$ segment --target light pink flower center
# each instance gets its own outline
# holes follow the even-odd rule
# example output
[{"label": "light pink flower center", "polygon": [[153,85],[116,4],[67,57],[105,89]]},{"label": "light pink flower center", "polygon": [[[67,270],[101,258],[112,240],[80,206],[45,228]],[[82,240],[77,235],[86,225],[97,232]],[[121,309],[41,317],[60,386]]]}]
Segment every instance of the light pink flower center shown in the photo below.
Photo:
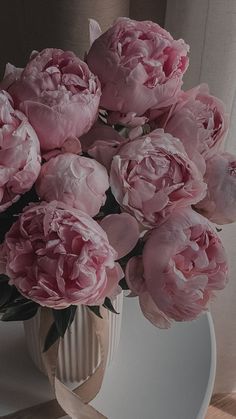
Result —
[{"label": "light pink flower center", "polygon": [[158,84],[163,84],[176,73],[180,72],[184,72],[186,68],[187,60],[185,56],[181,56],[179,49],[178,43],[159,34],[158,39],[154,31],[145,33],[141,31],[123,30],[116,38],[111,45],[111,49],[119,55],[121,65],[132,70],[140,65],[139,78],[142,73],[143,84],[149,88],[153,88]]},{"label": "light pink flower center", "polygon": [[70,58],[64,58],[62,54],[62,56],[56,55],[45,65],[42,71],[48,74],[51,78],[52,83],[56,89],[60,85],[64,86],[73,94],[84,91],[84,90],[88,89],[89,72],[84,69],[81,65],[75,62]]},{"label": "light pink flower center", "polygon": [[215,236],[208,231],[205,231],[203,225],[198,225],[190,229],[185,230],[184,233],[186,237],[186,244],[182,250],[173,257],[174,267],[183,274],[186,279],[191,279],[201,274],[206,274],[210,277],[216,273],[219,269],[219,265],[216,261],[216,259],[211,258],[215,251],[218,244]]},{"label": "light pink flower center", "polygon": [[215,106],[213,108],[210,104],[205,101],[204,98],[196,99],[196,101],[190,102],[187,103],[188,108],[193,114],[196,119],[197,124],[199,127],[199,134],[202,139],[198,145],[202,148],[199,150],[201,154],[213,147],[217,141],[219,135],[222,128],[223,123],[222,118],[219,112]]},{"label": "light pink flower center", "polygon": [[176,189],[181,188],[186,181],[188,176],[184,165],[179,164],[172,158],[161,155],[145,157],[140,163],[133,161],[128,162],[127,173],[127,181],[134,190],[138,186],[138,190],[147,198],[152,196],[156,192],[161,190],[168,194],[170,199],[175,196],[171,196],[178,190]]},{"label": "light pink flower center", "polygon": [[72,102],[77,99],[72,97],[78,94],[87,95],[96,94],[98,88],[96,78],[90,71],[86,64],[71,53],[67,52],[60,52],[52,51],[48,58],[48,51],[46,50],[31,60],[23,72],[22,76],[26,81],[30,80],[37,88],[35,91],[36,95],[35,99],[40,98],[40,102],[41,102],[51,107],[55,105],[63,105],[67,102]]}]

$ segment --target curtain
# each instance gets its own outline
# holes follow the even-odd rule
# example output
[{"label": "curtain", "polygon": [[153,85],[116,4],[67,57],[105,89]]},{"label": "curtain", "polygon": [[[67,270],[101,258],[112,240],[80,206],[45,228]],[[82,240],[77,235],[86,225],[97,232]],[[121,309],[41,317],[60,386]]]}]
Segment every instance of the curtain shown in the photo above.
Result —
[{"label": "curtain", "polygon": [[[92,17],[98,20],[103,29],[107,28],[114,19],[119,16],[129,16],[140,20],[149,19],[155,21],[164,26],[177,38],[182,37],[188,42],[191,48],[190,57],[190,66],[185,76],[185,88],[189,88],[202,82],[208,82],[212,93],[221,98],[225,103],[230,116],[230,130],[226,146],[228,151],[236,153],[236,22],[236,0],[51,0],[47,2],[43,0],[1,0],[0,29],[0,77],[7,61],[19,66],[24,65],[30,52],[34,49],[39,50],[48,46],[72,50],[82,57],[88,48],[88,18]],[[222,235],[230,261],[231,271],[229,284],[225,291],[219,294],[212,308],[217,340],[218,361],[215,391],[220,392],[236,391],[236,324],[234,319],[236,315],[236,259],[235,255],[236,241],[236,225],[223,226]]]},{"label": "curtain", "polygon": [[141,20],[152,20],[158,23],[162,26],[164,26],[165,22],[166,0],[130,0],[130,16],[132,19]]},{"label": "curtain", "polygon": [[40,50],[47,47],[51,47],[72,50],[82,58],[89,46],[88,25],[88,18],[94,18],[99,22],[103,30],[107,28],[117,16],[129,16],[129,0],[21,0],[1,0],[0,27],[0,77],[2,76],[6,62],[11,62],[18,66],[24,66],[32,50]]}]

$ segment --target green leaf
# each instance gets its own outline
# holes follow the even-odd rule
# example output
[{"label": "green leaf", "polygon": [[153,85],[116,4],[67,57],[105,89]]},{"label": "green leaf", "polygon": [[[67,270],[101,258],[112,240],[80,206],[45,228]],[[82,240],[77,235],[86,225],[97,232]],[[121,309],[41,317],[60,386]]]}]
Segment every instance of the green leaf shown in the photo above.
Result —
[{"label": "green leaf", "polygon": [[133,249],[126,255],[118,260],[122,268],[125,268],[128,262],[131,258],[135,256],[139,256],[142,255],[145,242],[144,241],[142,238],[140,238]]},{"label": "green leaf", "polygon": [[119,314],[114,308],[112,303],[110,299],[107,297],[106,296],[103,306],[104,307],[110,311],[115,314]]},{"label": "green leaf", "polygon": [[69,322],[69,326],[67,327],[70,327],[74,319],[76,313],[77,307],[78,306],[71,306],[71,316]]},{"label": "green leaf", "polygon": [[69,328],[73,321],[76,313],[77,307],[78,306],[71,306],[66,309],[60,310],[53,310],[54,321],[50,328],[46,337],[43,351],[45,352],[61,337],[63,337],[67,329],[68,328]]},{"label": "green leaf", "polygon": [[60,336],[58,332],[57,326],[56,325],[54,321],[50,328],[47,335],[45,340],[43,352],[45,352],[58,340]]},{"label": "green leaf", "polygon": [[100,312],[100,306],[87,306],[89,310],[90,310],[97,316],[102,319],[103,318]]},{"label": "green leaf", "polygon": [[129,287],[126,281],[125,277],[124,277],[119,281],[119,285],[122,289],[123,290],[129,290]]},{"label": "green leaf", "polygon": [[[0,309],[1,311],[5,305],[5,309],[6,308],[10,305],[12,305],[15,299],[20,295],[18,291],[15,286],[13,286],[9,285],[9,279],[7,275],[1,274],[0,277]],[[24,296],[24,300],[26,300],[25,298]]]},{"label": "green leaf", "polygon": [[119,132],[123,130],[124,129],[124,125],[119,124],[115,124],[114,127],[115,130]]},{"label": "green leaf", "polygon": [[8,276],[4,274],[0,274],[0,284],[4,282],[4,283],[9,281],[9,277]]},{"label": "green leaf", "polygon": [[58,332],[61,337],[64,337],[64,335],[67,329],[71,324],[74,318],[76,310],[76,307],[74,306],[70,306],[70,307],[63,309],[57,310],[53,309],[53,315],[56,327],[57,327]]},{"label": "green leaf", "polygon": [[105,206],[102,206],[100,210],[101,212],[102,213],[106,215],[111,214],[116,214],[121,212],[120,207],[113,194],[112,193],[111,188],[109,188],[106,192],[106,201],[104,205]]},{"label": "green leaf", "polygon": [[22,321],[27,320],[33,317],[37,312],[39,305],[31,301],[27,301],[26,303],[13,305],[11,307],[7,308],[1,319],[1,320],[6,321]]},{"label": "green leaf", "polygon": [[2,307],[8,303],[10,301],[13,294],[13,288],[6,282],[2,282],[4,283],[0,283],[0,307]]}]

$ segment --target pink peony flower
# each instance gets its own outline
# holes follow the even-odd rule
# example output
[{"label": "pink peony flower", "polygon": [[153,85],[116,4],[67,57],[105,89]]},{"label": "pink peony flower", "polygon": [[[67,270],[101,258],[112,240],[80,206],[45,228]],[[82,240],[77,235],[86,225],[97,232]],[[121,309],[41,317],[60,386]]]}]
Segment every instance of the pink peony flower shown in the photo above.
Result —
[{"label": "pink peony flower", "polygon": [[105,203],[106,197],[105,191],[109,188],[109,182],[106,170],[101,164],[92,159],[69,153],[65,153],[56,157],[52,158],[46,163],[42,167],[39,177],[36,183],[36,190],[40,198],[48,202],[55,201],[60,201],[70,206],[85,212],[93,217],[98,213],[101,206]]},{"label": "pink peony flower", "polygon": [[21,294],[43,306],[61,309],[71,305],[83,304],[90,305],[103,304],[105,297],[113,295],[121,278],[121,268],[114,263],[118,253],[110,246],[105,231],[88,215],[79,210],[73,209],[57,202],[48,204],[44,202],[27,207],[6,235],[1,254],[1,261],[4,254],[5,262],[5,273],[10,277],[10,284],[15,285]]},{"label": "pink peony flower", "polygon": [[127,265],[126,278],[131,291],[139,296],[140,305],[144,315],[155,325],[162,328],[169,327],[172,320],[179,321],[187,321],[195,319],[202,311],[206,310],[210,301],[213,297],[216,290],[220,290],[224,288],[227,282],[228,268],[225,251],[219,237],[206,219],[189,208],[174,212],[170,218],[160,228],[152,230],[147,236],[142,256],[132,258]]},{"label": "pink peony flower", "polygon": [[236,156],[225,152],[226,153],[217,154],[208,160],[206,167],[205,180],[207,184],[207,193],[204,199],[196,205],[196,208],[205,216],[213,222],[220,224],[227,224],[236,221]]},{"label": "pink peony flower", "polygon": [[110,126],[103,123],[97,121],[94,125],[89,132],[81,137],[82,151],[86,152],[104,166],[109,172],[110,168],[113,156],[117,153],[120,147],[125,140],[115,129]]},{"label": "pink peony flower", "polygon": [[172,104],[182,84],[182,77],[188,66],[187,52],[189,48],[183,40],[174,40],[171,35],[157,24],[149,21],[140,22],[126,18],[120,18],[115,21],[114,25],[94,41],[87,55],[87,61],[90,68],[100,79],[102,86],[101,106],[107,110],[120,112],[124,114],[131,112],[141,117],[149,108],[158,108]]},{"label": "pink peony flower", "polygon": [[15,202],[19,199],[21,195],[31,189],[39,174],[41,165],[40,148],[39,142],[35,132],[29,123],[25,115],[21,112],[13,109],[12,104],[12,100],[9,94],[0,90],[0,212],[4,211]]},{"label": "pink peony flower", "polygon": [[217,152],[222,145],[228,129],[228,119],[225,112],[224,104],[217,98],[209,94],[209,89],[207,85],[202,84],[186,92],[182,92],[176,105],[171,109],[163,126],[165,131],[180,139],[183,144],[188,155],[196,164],[204,174],[205,168],[205,160],[209,158]]},{"label": "pink peony flower", "polygon": [[148,227],[152,227],[160,224],[168,218],[174,209],[191,205],[200,201],[205,195],[206,187],[201,174],[185,153],[184,148],[179,140],[159,129],[152,132],[150,135],[141,137],[130,142],[121,147],[117,155],[113,157],[113,161],[111,167],[110,178],[111,188],[114,195],[119,204],[126,210],[134,215],[140,223]]},{"label": "pink peony flower", "polygon": [[101,92],[99,80],[92,74],[87,65],[82,61],[72,52],[67,52],[57,49],[48,48],[34,55],[26,66],[19,79],[9,87],[9,91],[12,95],[15,102],[18,107],[25,112],[38,135],[40,141],[41,147],[44,151],[62,147],[65,141],[71,137],[78,137],[88,131],[96,119],[97,115]]}]

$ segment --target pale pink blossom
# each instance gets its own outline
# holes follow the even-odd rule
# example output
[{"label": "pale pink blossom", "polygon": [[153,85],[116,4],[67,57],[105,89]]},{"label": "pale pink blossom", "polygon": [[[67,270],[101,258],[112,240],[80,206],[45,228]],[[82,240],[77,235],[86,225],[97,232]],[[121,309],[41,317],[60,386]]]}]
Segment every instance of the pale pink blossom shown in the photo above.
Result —
[{"label": "pale pink blossom", "polygon": [[0,212],[4,211],[21,197],[20,196],[31,189],[39,174],[41,165],[40,147],[38,138],[34,130],[25,115],[21,111],[14,110],[12,100],[9,94],[0,90]]},{"label": "pale pink blossom", "polygon": [[[5,262],[4,272],[9,276],[11,285],[15,285],[19,292],[27,298],[36,302],[43,306],[61,309],[73,305],[83,304],[90,305],[99,305],[103,303],[105,298],[114,295],[118,287],[122,274],[121,268],[115,262],[118,254],[109,243],[105,231],[88,215],[83,212],[54,201],[50,204],[46,203],[34,204],[26,208],[5,236],[5,240],[1,252],[1,257]],[[1,263],[1,269],[3,272],[3,264]]]},{"label": "pale pink blossom", "polygon": [[66,153],[52,158],[42,166],[40,174],[36,183],[36,189],[37,193],[41,199],[50,202],[55,200],[63,202],[72,207],[83,211],[93,217],[99,212],[101,206],[105,203],[106,199],[105,191],[109,188],[109,181],[107,172],[105,168],[95,160],[70,153]]},{"label": "pale pink blossom", "polygon": [[216,97],[210,95],[208,85],[202,84],[186,92],[182,92],[175,106],[170,109],[164,124],[158,125],[163,127],[165,131],[180,139],[183,144],[188,155],[204,173],[205,169],[205,161],[220,150],[223,144],[228,128],[228,117],[227,117],[224,104]]},{"label": "pale pink blossom", "polygon": [[127,266],[126,278],[131,291],[138,296],[143,313],[152,323],[161,328],[166,328],[170,326],[172,321],[187,321],[195,319],[201,312],[207,310],[210,302],[215,295],[215,291],[223,289],[227,283],[228,269],[226,254],[220,239],[208,220],[189,208],[174,212],[170,218],[160,227],[151,231],[147,236],[142,256],[131,258]]},{"label": "pale pink blossom", "polygon": [[158,108],[169,105],[175,102],[176,96],[182,85],[182,77],[188,66],[187,52],[189,48],[182,39],[174,40],[171,35],[157,24],[150,21],[137,21],[126,18],[118,18],[107,31],[96,39],[93,43],[87,55],[87,61],[90,68],[100,79],[102,86],[101,106],[105,109],[112,111],[117,111],[123,114],[134,113],[138,116],[142,116],[149,108]]},{"label": "pale pink blossom", "polygon": [[89,69],[86,63],[81,60],[72,52],[58,49],[49,48],[33,55],[18,79],[9,87],[9,91],[12,95],[16,105],[26,114],[38,135],[42,150],[46,151],[62,147],[64,143],[68,138],[79,137],[90,129],[96,119],[97,115],[101,92],[99,80]]},{"label": "pale pink blossom", "polygon": [[181,142],[160,129],[154,131],[148,135],[133,140],[122,146],[119,151],[113,158],[110,175],[111,189],[116,199],[123,209],[129,212],[135,216],[139,222],[148,227],[152,227],[161,224],[177,208],[182,208],[198,202],[204,197],[206,191],[206,187],[201,174],[195,165],[188,157]]},{"label": "pale pink blossom", "polygon": [[207,184],[207,193],[204,199],[196,205],[196,208],[205,216],[213,222],[220,224],[227,224],[236,221],[236,156],[225,152],[217,154],[208,160],[206,167],[205,180]]}]

